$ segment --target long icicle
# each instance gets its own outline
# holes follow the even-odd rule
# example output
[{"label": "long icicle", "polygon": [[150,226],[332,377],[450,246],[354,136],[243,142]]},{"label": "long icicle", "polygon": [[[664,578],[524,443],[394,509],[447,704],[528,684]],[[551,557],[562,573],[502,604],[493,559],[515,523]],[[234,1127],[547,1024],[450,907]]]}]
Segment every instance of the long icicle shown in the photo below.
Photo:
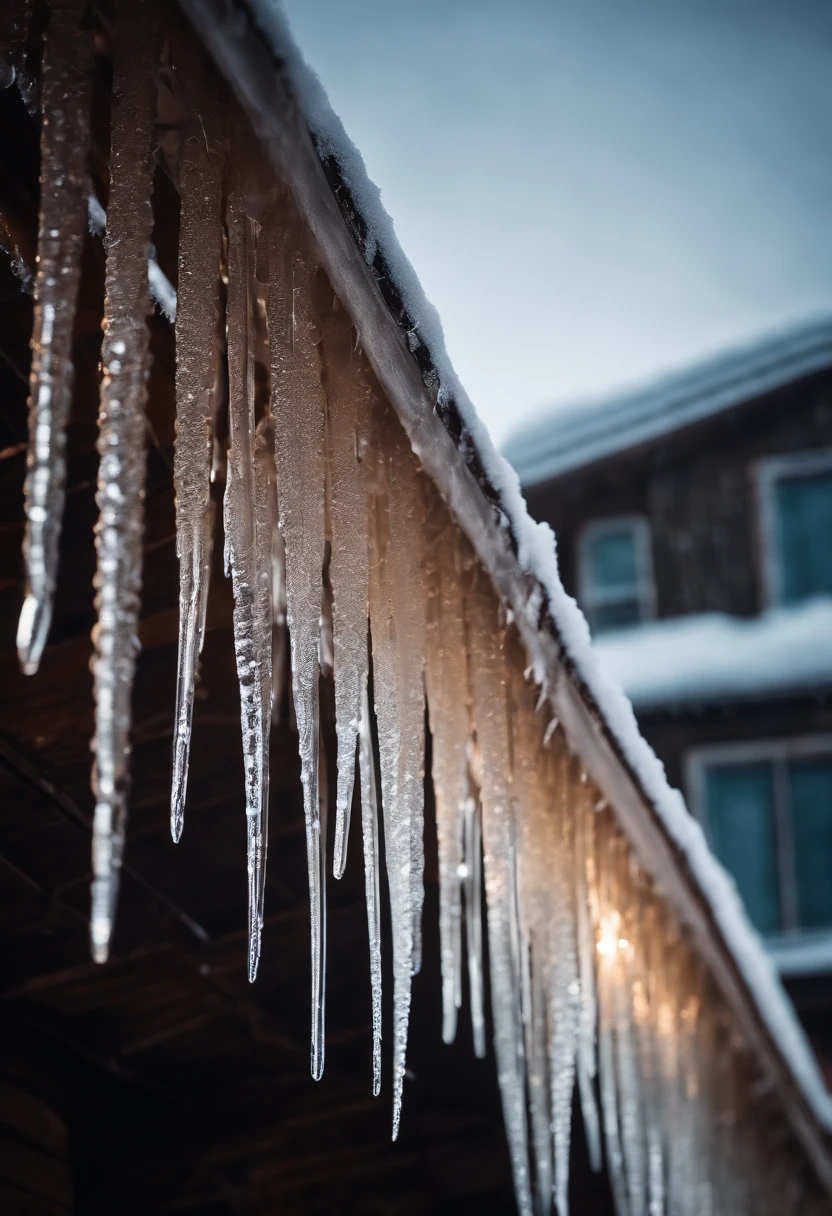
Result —
[{"label": "long icicle", "polygon": [[428,527],[429,564],[426,571],[427,615],[426,677],[432,737],[432,775],[435,793],[439,867],[440,939],[443,1020],[442,1036],[445,1043],[454,1041],[457,1027],[457,1012],[461,1002],[462,913],[463,849],[465,806],[469,793],[467,750],[471,735],[470,712],[467,700],[468,674],[462,590],[459,576],[455,530],[435,489],[428,492]]},{"label": "long icicle", "polygon": [[323,345],[327,374],[326,383],[331,495],[330,501],[331,551],[329,571],[333,595],[334,688],[338,753],[337,770],[336,824],[333,863],[334,876],[341,879],[345,869],[355,770],[356,745],[362,713],[362,693],[368,679],[368,518],[366,477],[363,462],[369,442],[371,388],[360,352],[354,347],[352,322],[336,299],[328,317]]},{"label": "long icicle", "polygon": [[572,760],[565,739],[557,730],[550,744],[554,770],[552,788],[555,835],[548,851],[553,869],[552,910],[549,927],[550,984],[549,989],[550,1081],[554,1150],[555,1200],[559,1216],[568,1216],[568,1188],[572,1106],[578,1039],[579,995],[574,880],[574,777]]},{"label": "long icicle", "polygon": [[553,1145],[549,1074],[549,1038],[547,1026],[552,964],[549,948],[550,924],[555,916],[552,898],[555,827],[548,803],[548,791],[543,777],[545,756],[541,753],[543,727],[540,718],[534,714],[531,692],[522,676],[523,662],[519,639],[510,636],[508,669],[511,712],[513,768],[513,799],[516,821],[519,916],[522,951],[523,1028],[525,1040],[528,1101],[535,1166],[535,1209],[545,1216],[551,1211],[553,1180]]},{"label": "long icicle", "polygon": [[513,950],[513,856],[510,777],[511,761],[507,711],[504,629],[499,620],[497,601],[483,571],[477,570],[475,585],[465,599],[471,657],[471,675],[474,724],[481,758],[482,784],[483,837],[494,1041],[503,1110],[519,1216],[532,1216],[524,1083],[525,1071],[521,1014],[519,1004],[517,962]]},{"label": "long icicle", "polygon": [[96,527],[97,571],[95,579],[98,620],[93,632],[95,651],[92,665],[96,706],[93,783],[95,798],[91,931],[92,951],[97,962],[107,959],[115,912],[124,844],[129,780],[129,742],[132,686],[138,647],[137,633],[142,567],[143,511],[146,469],[146,425],[144,409],[149,359],[148,315],[151,307],[146,271],[152,231],[152,154],[156,97],[155,75],[160,47],[154,4],[138,1],[124,7],[115,31],[114,96],[110,167],[111,179],[108,213],[103,359],[98,448],[100,459],[97,494],[100,515]]},{"label": "long icicle", "polygon": [[372,503],[370,535],[370,609],[375,707],[378,730],[385,850],[390,898],[393,953],[393,1138],[397,1138],[400,1120],[414,964],[417,877],[414,873],[414,842],[419,812],[423,812],[424,691],[423,684],[424,613],[421,585],[422,502],[412,453],[396,421],[387,416],[378,418],[377,478]]},{"label": "long icicle", "polygon": [[361,715],[359,734],[359,758],[361,789],[362,825],[365,879],[365,895],[368,921],[373,1039],[373,1095],[378,1096],[381,1086],[382,977],[379,874],[379,847],[377,789],[368,693],[366,683],[362,692]]},{"label": "long icicle", "polygon": [[381,954],[379,888],[379,854],[376,783],[368,700],[369,541],[367,456],[369,451],[373,391],[366,362],[353,339],[352,322],[336,299],[329,314],[323,345],[325,359],[330,490],[331,553],[329,571],[333,597],[332,613],[337,753],[336,821],[333,868],[335,878],[344,876],[355,774],[356,740],[359,755],[366,904],[368,924],[373,1032],[373,1094],[381,1092]]},{"label": "long icicle", "polygon": [[590,1165],[594,1172],[600,1172],[602,1165],[599,1116],[594,1086],[597,1073],[596,1041],[597,1005],[595,979],[595,945],[589,909],[587,883],[588,833],[591,827],[591,817],[596,813],[591,801],[591,786],[584,785],[575,810],[575,886],[580,1002],[577,1063],[579,1093]]},{"label": "long icicle", "polygon": [[322,1075],[324,1063],[325,972],[325,837],[321,827],[319,796],[319,668],[318,651],[325,548],[325,403],[321,381],[317,323],[311,296],[314,268],[302,249],[290,243],[293,235],[287,228],[285,208],[277,206],[268,220],[270,283],[268,311],[272,369],[272,414],[274,423],[280,527],[286,550],[286,595],[294,705],[298,729],[304,799],[310,905],[312,1027],[311,1038],[311,1072],[316,1080]]},{"label": "long icicle", "polygon": [[219,290],[223,140],[210,87],[204,87],[200,75],[200,58],[188,56],[184,58],[186,93],[180,173],[181,213],[179,247],[179,275],[175,329],[176,347],[176,434],[174,467],[177,549],[180,571],[179,612],[179,638],[171,801],[171,835],[178,842],[183,829],[194,702],[199,657],[203,645],[213,542],[214,507],[210,492],[213,434],[213,398],[216,384],[215,333],[219,311]]},{"label": "long icicle", "polygon": [[417,974],[421,967],[422,943],[422,914],[424,902],[424,820],[425,676],[426,623],[423,587],[423,558],[425,507],[424,490],[416,459],[401,429],[395,425],[389,452],[388,478],[390,538],[394,540],[388,549],[391,584],[401,732],[401,793],[410,822],[411,850],[410,876],[413,953],[412,972]]},{"label": "long icicle", "polygon": [[[259,964],[264,873],[264,842],[268,805],[268,753],[271,716],[271,617],[261,604],[264,594],[271,600],[272,554],[270,533],[257,526],[268,521],[268,490],[256,473],[255,363],[256,345],[256,264],[259,224],[246,213],[248,202],[244,191],[232,193],[228,203],[228,338],[230,447],[224,505],[226,561],[234,584],[234,636],[241,705],[247,833],[248,907],[248,976],[253,982]],[[264,688],[268,687],[268,703],[264,703]]]},{"label": "long icicle", "polygon": [[41,189],[29,407],[29,447],[25,493],[26,523],[23,546],[26,575],[26,595],[16,634],[19,659],[25,674],[33,674],[38,668],[50,626],[59,559],[59,546],[65,497],[65,433],[73,391],[72,340],[87,210],[87,161],[93,52],[92,28],[81,28],[86,4],[75,0],[51,3],[42,69]]}]

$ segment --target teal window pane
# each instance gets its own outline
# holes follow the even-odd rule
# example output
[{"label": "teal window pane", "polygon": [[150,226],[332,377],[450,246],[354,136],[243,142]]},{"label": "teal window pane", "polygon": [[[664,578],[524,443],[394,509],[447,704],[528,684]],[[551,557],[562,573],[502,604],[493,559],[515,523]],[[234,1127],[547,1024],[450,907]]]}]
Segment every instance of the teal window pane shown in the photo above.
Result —
[{"label": "teal window pane", "polygon": [[633,598],[609,603],[594,608],[589,614],[589,619],[591,630],[595,634],[608,630],[627,627],[639,623],[642,618],[641,605],[637,598]]},{"label": "teal window pane", "polygon": [[794,603],[818,594],[832,594],[832,470],[813,476],[785,478],[776,483],[776,499],[779,522],[781,593],[783,603]]},{"label": "teal window pane", "polygon": [[810,928],[832,925],[832,758],[813,758],[791,762],[788,767],[799,923],[801,927]]},{"label": "teal window pane", "polygon": [[612,528],[596,535],[591,541],[589,558],[591,582],[595,589],[636,587],[638,579],[635,536],[632,528],[623,526],[619,528]]},{"label": "teal window pane", "polygon": [[714,851],[733,876],[752,921],[762,933],[777,932],[781,927],[781,917],[774,810],[774,784],[772,766],[766,763],[713,766],[706,770],[706,793],[708,822]]}]

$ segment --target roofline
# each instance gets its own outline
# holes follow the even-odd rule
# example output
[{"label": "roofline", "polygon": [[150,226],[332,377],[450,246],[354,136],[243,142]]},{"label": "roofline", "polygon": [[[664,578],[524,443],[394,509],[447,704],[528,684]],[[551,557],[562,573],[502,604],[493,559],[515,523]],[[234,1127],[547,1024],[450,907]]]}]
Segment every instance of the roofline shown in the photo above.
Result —
[{"label": "roofline", "polygon": [[[754,340],[660,377],[636,389],[555,408],[517,428],[506,440],[502,449],[515,468],[525,488],[537,487],[683,430],[733,408],[763,400],[767,395],[832,368],[832,314],[823,314],[765,333]],[[622,414],[636,415],[622,424]]]},{"label": "roofline", "polygon": [[[343,214],[298,104],[287,64],[297,55],[281,17],[270,13],[267,36],[243,0],[179,0],[182,7],[236,95],[276,170],[288,185],[316,241],[331,284],[355,322],[365,352],[421,463],[436,485],[510,611],[571,748],[579,752],[591,776],[614,809],[629,842],[688,930],[762,1069],[781,1096],[785,1114],[824,1187],[832,1196],[832,1102],[826,1112],[817,1098],[818,1068],[796,1023],[787,1053],[739,961],[742,948],[727,940],[725,927],[697,876],[695,849],[670,835],[658,809],[632,767],[564,641],[553,615],[567,602],[561,588],[558,599],[521,563],[517,519],[512,519],[487,471],[499,461],[483,430],[475,437],[462,409],[440,394],[434,367],[448,361],[444,351],[430,350],[408,325],[407,315],[393,313],[355,235],[355,217]],[[791,1016],[781,988],[767,993],[787,1019]]]}]

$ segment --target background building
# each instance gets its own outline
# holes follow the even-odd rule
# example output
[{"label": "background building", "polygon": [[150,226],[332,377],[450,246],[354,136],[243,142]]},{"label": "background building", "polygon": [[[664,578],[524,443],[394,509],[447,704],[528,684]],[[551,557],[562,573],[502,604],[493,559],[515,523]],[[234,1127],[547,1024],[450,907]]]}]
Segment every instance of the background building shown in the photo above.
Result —
[{"label": "background building", "polygon": [[540,417],[511,436],[504,449],[520,477],[532,514],[554,527],[562,577],[589,619],[601,659],[634,703],[641,728],[700,820],[716,853],[733,874],[751,917],[767,942],[828,1072],[832,1063],[832,768],[832,320],[827,316],[618,397]]}]

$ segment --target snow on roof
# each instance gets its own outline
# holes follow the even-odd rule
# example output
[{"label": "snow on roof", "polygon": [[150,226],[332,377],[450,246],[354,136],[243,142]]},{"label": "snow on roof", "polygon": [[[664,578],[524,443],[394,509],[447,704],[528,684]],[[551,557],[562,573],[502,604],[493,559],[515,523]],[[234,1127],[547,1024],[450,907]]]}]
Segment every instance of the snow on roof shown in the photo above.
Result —
[{"label": "snow on roof", "polygon": [[755,341],[660,378],[645,386],[608,397],[548,409],[514,429],[501,448],[525,487],[535,485],[672,432],[832,366],[832,315],[826,314],[768,334]]},{"label": "snow on roof", "polygon": [[[537,586],[521,603],[521,578],[510,604],[526,643],[550,616],[570,667],[598,711],[608,733],[691,876],[773,1042],[819,1127],[832,1132],[832,1102],[807,1039],[757,933],[752,927],[730,877],[710,851],[699,824],[688,813],[681,794],[669,786],[663,766],[640,733],[631,704],[604,671],[592,647],[587,624],[575,601],[565,593],[558,573],[555,540],[549,527],[530,518],[514,468],[498,453],[451,366],[436,310],[427,302],[417,276],[400,247],[377,188],[369,181],[362,158],[331,108],[322,85],[300,55],[276,0],[256,0],[234,11],[234,24],[225,24],[223,34],[208,29],[213,53],[225,67],[242,102],[252,110],[261,104],[246,62],[234,44],[244,38],[248,12],[272,48],[278,73],[288,76],[342,215],[386,305],[390,324],[404,330],[408,346],[434,403],[433,411],[442,421],[506,537],[499,553],[493,530],[468,536],[495,582],[511,559]],[[460,501],[455,467],[443,468],[428,447],[434,433],[425,417],[410,436],[415,451],[453,507]],[[414,430],[407,385],[394,385],[389,369],[373,359],[378,337],[362,331],[362,317],[354,317],[366,351],[409,433]],[[557,682],[544,664],[547,649],[541,644],[534,651],[535,674],[556,705]],[[825,355],[817,357],[816,367],[832,362],[832,323],[826,323]],[[182,2],[203,20],[205,11],[192,0]],[[217,2],[208,6],[224,19],[229,11]]]},{"label": "snow on roof", "polygon": [[685,707],[728,700],[801,693],[832,687],[832,598],[823,596],[794,607],[774,609],[756,618],[740,618],[719,614],[692,615],[651,622],[634,628],[601,635],[593,645],[603,671],[621,687],[633,706],[640,711],[669,707]]}]

